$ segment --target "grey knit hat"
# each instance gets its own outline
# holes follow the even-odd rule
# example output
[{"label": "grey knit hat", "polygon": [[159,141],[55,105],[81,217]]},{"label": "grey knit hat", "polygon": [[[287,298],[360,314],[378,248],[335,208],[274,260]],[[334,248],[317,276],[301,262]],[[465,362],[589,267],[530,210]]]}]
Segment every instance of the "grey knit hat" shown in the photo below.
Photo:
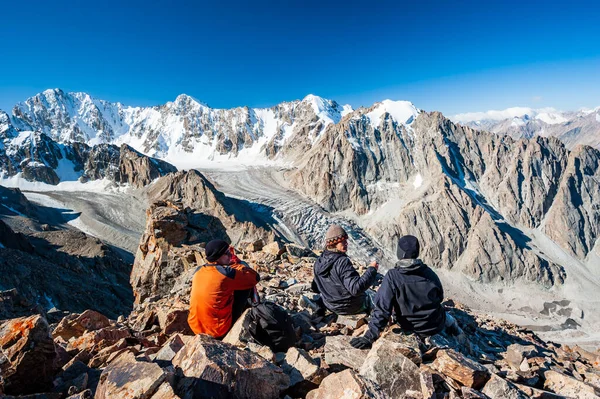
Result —
[{"label": "grey knit hat", "polygon": [[338,243],[348,238],[348,235],[344,229],[340,225],[333,224],[329,228],[326,234],[325,242],[327,247],[333,246]]}]

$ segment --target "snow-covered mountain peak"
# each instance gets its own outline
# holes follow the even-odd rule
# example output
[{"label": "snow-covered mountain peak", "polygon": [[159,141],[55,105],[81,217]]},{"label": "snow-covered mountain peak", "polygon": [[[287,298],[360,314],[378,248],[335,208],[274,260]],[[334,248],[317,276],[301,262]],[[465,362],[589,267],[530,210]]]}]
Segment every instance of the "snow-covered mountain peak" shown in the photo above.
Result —
[{"label": "snow-covered mountain peak", "polygon": [[0,110],[0,139],[17,137],[18,133],[12,125],[9,115],[5,111]]},{"label": "snow-covered mountain peak", "polygon": [[352,112],[352,107],[348,105],[340,106],[337,102],[311,94],[308,94],[301,102],[301,104],[308,104],[312,109],[315,115],[325,122],[327,124],[332,123],[337,124],[345,114]]},{"label": "snow-covered mountain peak", "polygon": [[186,94],[182,93],[182,94],[178,95],[173,103],[176,107],[183,106],[191,106],[197,109],[200,108],[211,108],[208,104]]},{"label": "snow-covered mountain peak", "polygon": [[379,126],[381,119],[385,114],[389,114],[396,123],[404,125],[410,125],[421,111],[413,105],[411,101],[395,101],[387,99],[380,102],[376,103],[372,110],[365,115],[373,126]]}]

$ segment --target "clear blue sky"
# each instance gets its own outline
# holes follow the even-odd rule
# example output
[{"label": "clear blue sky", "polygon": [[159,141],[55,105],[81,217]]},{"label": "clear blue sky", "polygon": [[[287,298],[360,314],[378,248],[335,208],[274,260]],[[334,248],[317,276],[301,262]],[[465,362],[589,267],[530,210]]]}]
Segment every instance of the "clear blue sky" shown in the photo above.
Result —
[{"label": "clear blue sky", "polygon": [[309,92],[359,107],[387,98],[409,100],[425,110],[439,110],[447,114],[522,106],[574,109],[600,105],[600,6],[597,2],[513,1],[492,2],[482,1],[346,1],[342,2],[314,1],[223,1],[210,3],[173,1],[36,1],[5,1],[0,22],[0,109],[9,110],[15,103],[46,89],[58,87],[68,91],[84,91],[103,99],[134,105],[156,105],[172,100],[180,93],[190,94],[214,107],[269,106],[282,101],[303,98]]}]

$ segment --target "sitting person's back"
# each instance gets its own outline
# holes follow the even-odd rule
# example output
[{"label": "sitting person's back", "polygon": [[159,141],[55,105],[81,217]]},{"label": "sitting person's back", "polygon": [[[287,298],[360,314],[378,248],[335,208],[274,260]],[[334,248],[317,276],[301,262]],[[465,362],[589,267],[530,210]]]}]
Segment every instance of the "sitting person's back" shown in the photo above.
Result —
[{"label": "sitting person's back", "polygon": [[399,240],[398,249],[398,261],[393,269],[388,271],[375,297],[375,307],[370,319],[368,332],[362,337],[356,338],[351,341],[352,346],[362,348],[369,348],[389,322],[393,310],[402,331],[413,332],[422,336],[429,336],[439,333],[445,328],[446,320],[446,314],[442,303],[444,295],[442,285],[436,273],[418,258],[420,248],[418,240],[412,236],[404,236]]},{"label": "sitting person's back", "polygon": [[393,269],[389,270],[384,280],[388,280],[387,285],[391,285],[396,299],[393,304],[398,323],[403,331],[412,331],[421,335],[433,335],[443,330],[445,318],[445,312],[441,304],[443,300],[443,290],[442,285],[436,273],[419,259],[400,259]]},{"label": "sitting person's back", "polygon": [[326,241],[327,248],[317,260],[314,266],[314,274],[313,289],[319,293],[326,307],[333,312],[342,315],[355,314],[369,310],[369,300],[365,292],[374,281],[377,273],[377,263],[372,263],[363,276],[359,275],[346,253],[347,249],[347,234],[342,227],[333,224],[327,232]]},{"label": "sitting person's back", "polygon": [[190,299],[190,312],[188,318],[188,323],[195,334],[207,334],[217,338],[223,337],[229,330],[234,322],[248,305],[248,299],[251,294],[251,290],[259,280],[259,274],[249,267],[241,263],[233,263],[229,245],[223,240],[213,240],[207,244],[206,249],[207,260],[211,262],[203,266],[194,274]]}]

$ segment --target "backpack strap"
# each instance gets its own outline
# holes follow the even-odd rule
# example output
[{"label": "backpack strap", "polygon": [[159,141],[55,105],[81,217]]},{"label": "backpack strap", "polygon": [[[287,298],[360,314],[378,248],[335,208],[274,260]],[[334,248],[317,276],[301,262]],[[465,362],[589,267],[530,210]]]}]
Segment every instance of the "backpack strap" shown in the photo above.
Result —
[{"label": "backpack strap", "polygon": [[250,309],[249,314],[250,312],[250,317],[246,317],[243,322],[242,326],[245,331],[248,331],[253,338],[256,339],[257,330],[258,324],[257,318],[258,320],[258,318],[255,312],[255,306],[253,303],[253,307]]}]

